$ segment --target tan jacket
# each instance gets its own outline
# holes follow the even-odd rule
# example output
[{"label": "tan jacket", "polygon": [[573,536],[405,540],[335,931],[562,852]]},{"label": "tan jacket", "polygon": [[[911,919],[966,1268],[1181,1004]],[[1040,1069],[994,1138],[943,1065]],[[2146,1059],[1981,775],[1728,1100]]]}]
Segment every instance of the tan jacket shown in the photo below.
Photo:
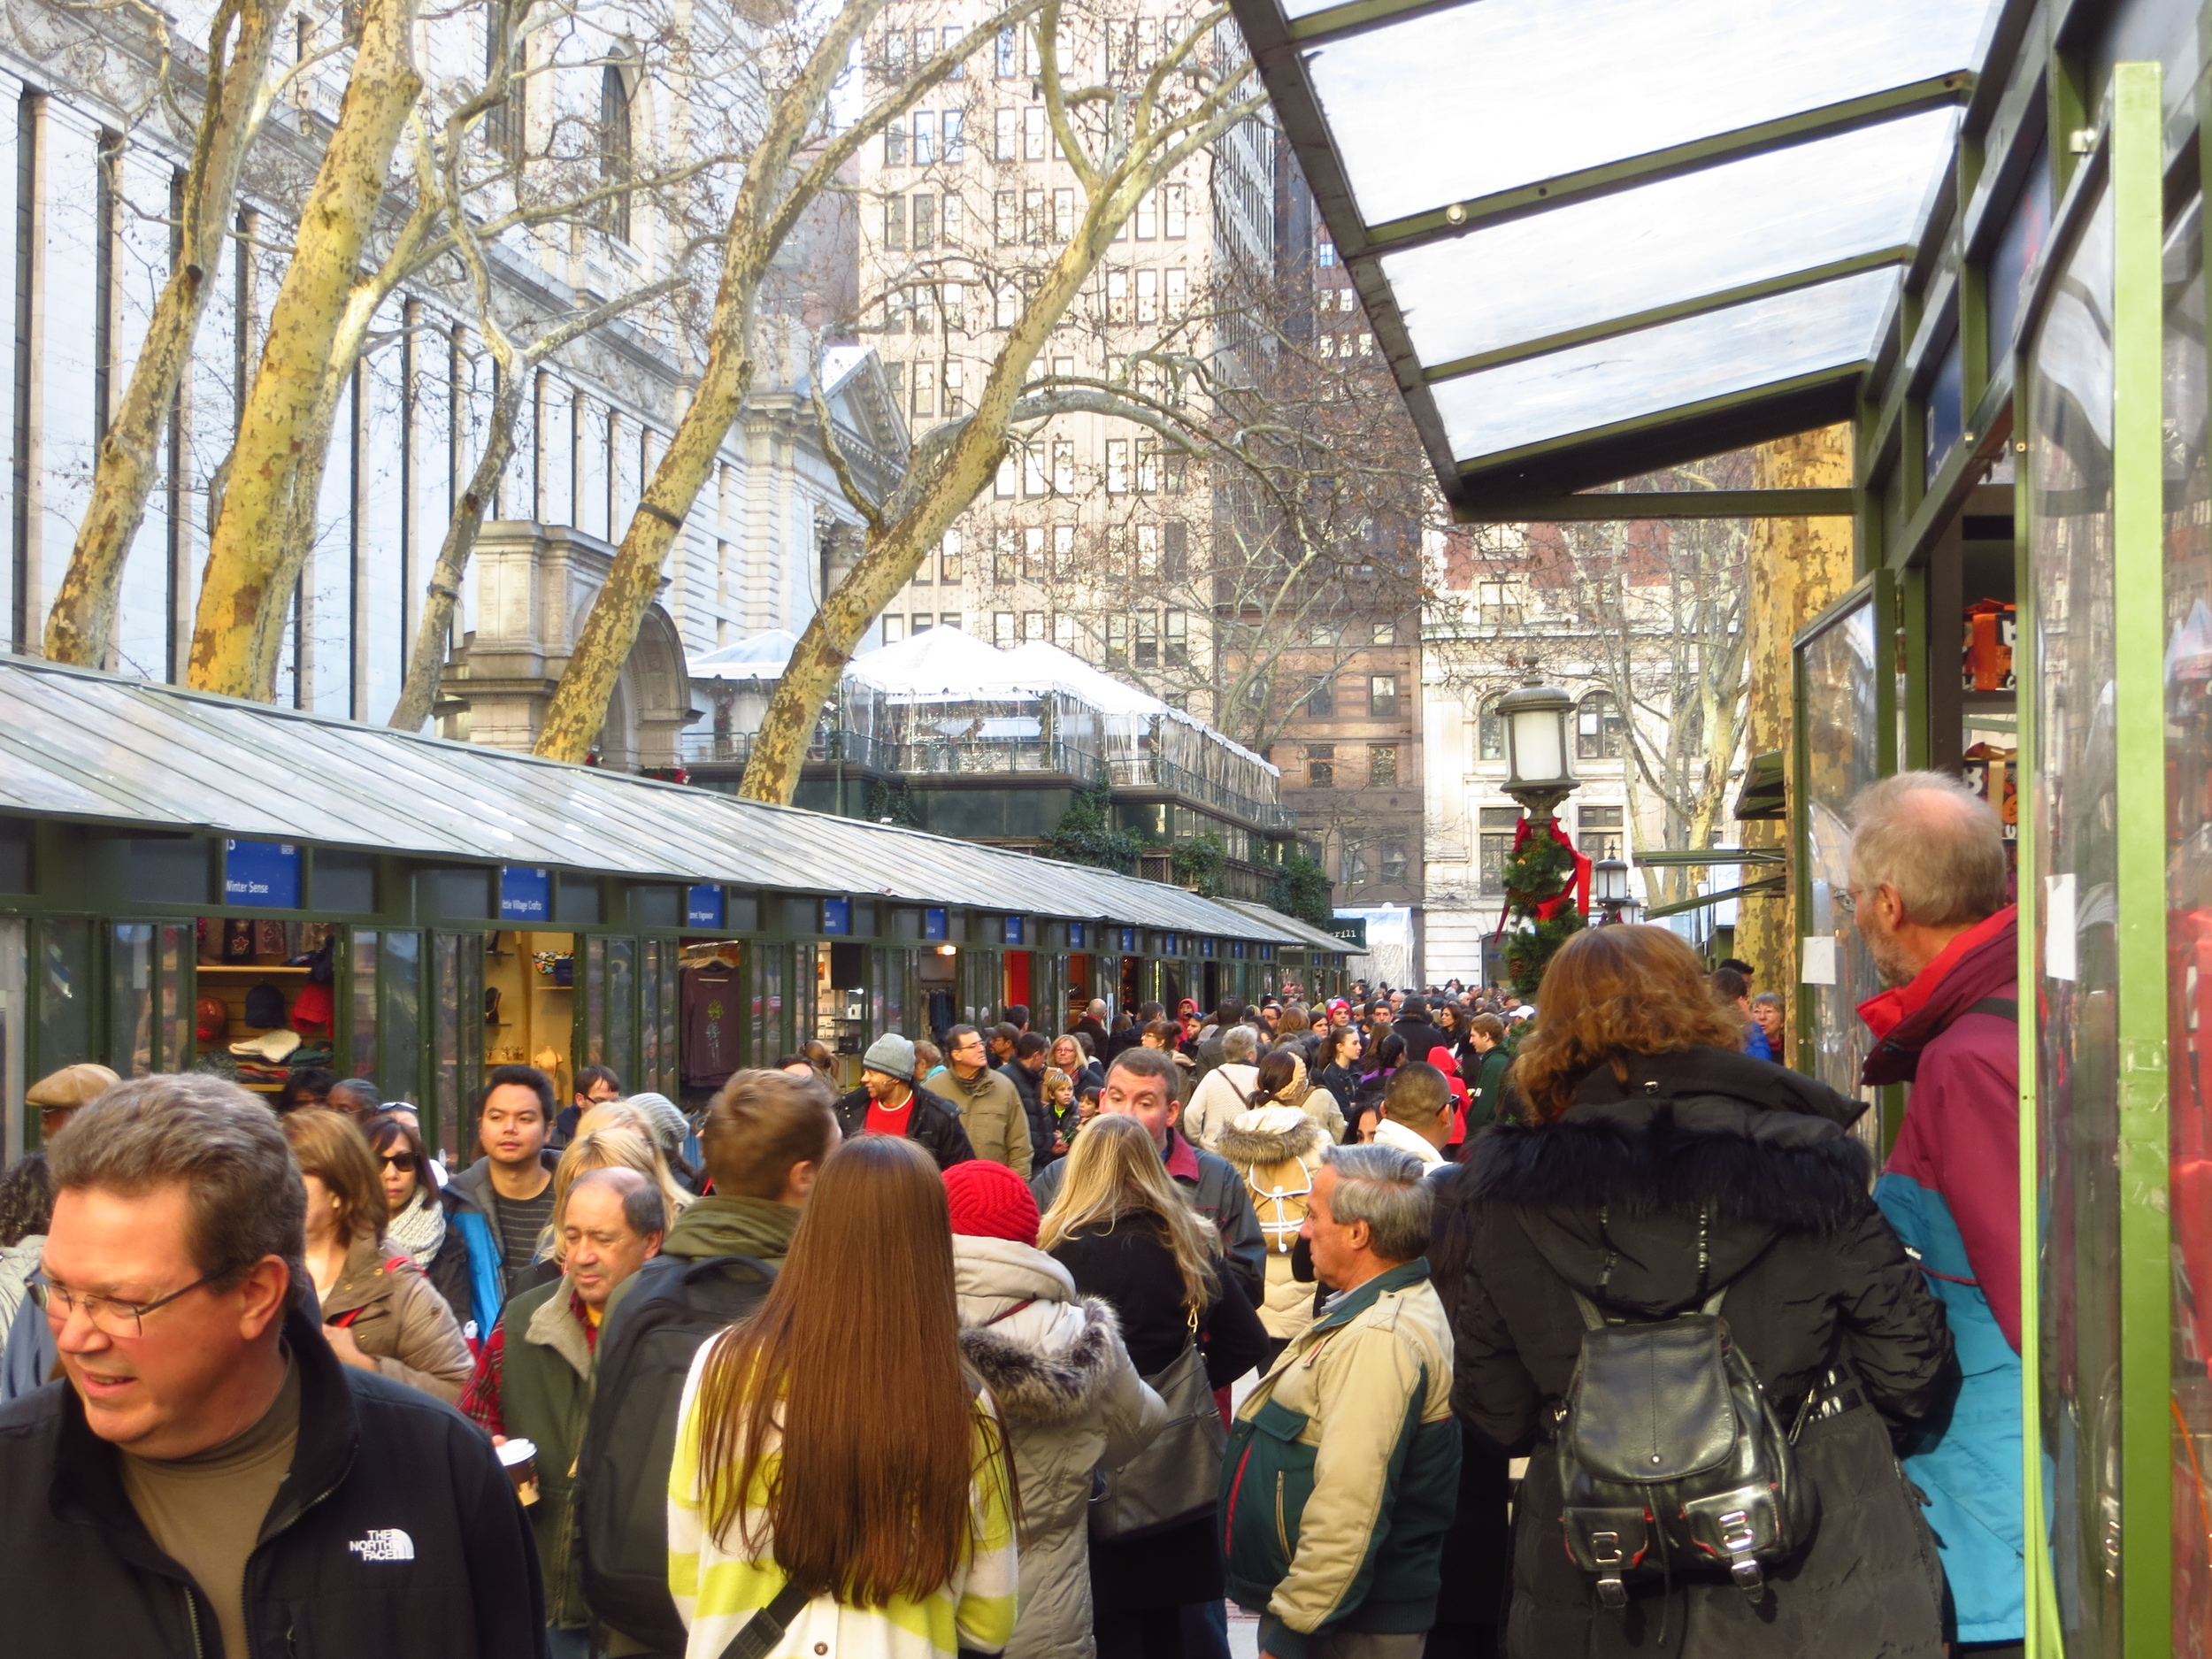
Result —
[{"label": "tan jacket", "polygon": [[972,1079],[964,1080],[949,1067],[932,1079],[935,1091],[958,1109],[963,1126],[976,1157],[1005,1164],[1025,1179],[1031,1175],[1033,1156],[1026,1111],[1014,1083],[987,1066]]},{"label": "tan jacket", "polygon": [[1266,1288],[1259,1316],[1270,1336],[1293,1339],[1312,1321],[1316,1286],[1294,1280],[1291,1261],[1326,1140],[1321,1126],[1296,1107],[1279,1104],[1249,1109],[1235,1117],[1219,1135],[1218,1152],[1242,1177],[1256,1213],[1266,1249]]},{"label": "tan jacket", "polygon": [[473,1369],[473,1360],[450,1309],[420,1271],[404,1259],[404,1252],[364,1235],[356,1239],[339,1279],[321,1305],[324,1324],[344,1325],[382,1375],[413,1386],[450,1404],[457,1402]]}]

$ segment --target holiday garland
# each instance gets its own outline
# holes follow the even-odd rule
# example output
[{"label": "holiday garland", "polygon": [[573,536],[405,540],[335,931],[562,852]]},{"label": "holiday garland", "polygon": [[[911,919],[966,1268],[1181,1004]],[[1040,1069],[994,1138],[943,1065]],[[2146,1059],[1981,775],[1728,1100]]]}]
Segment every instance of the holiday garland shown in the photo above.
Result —
[{"label": "holiday garland", "polygon": [[1542,833],[1532,833],[1531,821],[1524,818],[1517,827],[1516,845],[1502,864],[1502,881],[1508,895],[1507,916],[1521,925],[1505,938],[1502,955],[1514,989],[1524,997],[1534,998],[1546,965],[1562,944],[1586,925],[1576,898],[1583,863],[1553,819],[1543,820]]}]

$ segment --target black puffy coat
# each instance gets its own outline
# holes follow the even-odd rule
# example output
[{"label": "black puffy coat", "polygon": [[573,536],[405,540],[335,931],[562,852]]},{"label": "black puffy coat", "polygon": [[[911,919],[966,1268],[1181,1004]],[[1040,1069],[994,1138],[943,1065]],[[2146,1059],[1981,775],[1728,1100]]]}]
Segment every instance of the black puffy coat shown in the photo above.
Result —
[{"label": "black puffy coat", "polygon": [[[539,1559],[527,1519],[483,1432],[439,1400],[377,1373],[340,1364],[310,1313],[296,1306],[285,1315],[285,1333],[300,1371],[300,1417],[296,1454],[246,1567],[245,1603],[251,1654],[227,1659],[315,1655],[334,1659],[535,1659],[544,1652],[544,1614]],[[0,1410],[0,1604],[8,1609],[8,1655],[189,1659],[218,1651],[213,1614],[183,1568],[157,1548],[125,1490],[114,1448],[91,1432],[73,1386],[58,1380]]]},{"label": "black puffy coat", "polygon": [[[1449,1287],[1455,1348],[1455,1408],[1472,1448],[1532,1456],[1517,1509],[1507,1653],[1521,1659],[1657,1652],[1743,1659],[1819,1654],[1823,1659],[1940,1655],[1940,1578],[1933,1543],[1892,1451],[1891,1435],[1939,1407],[1953,1377],[1950,1340],[1939,1305],[1871,1199],[1869,1148],[1847,1131],[1863,1107],[1793,1071],[1738,1054],[1701,1049],[1598,1067],[1579,1084],[1574,1106],[1549,1125],[1497,1125],[1477,1139],[1452,1202],[1457,1279]],[[1625,1616],[1606,1613],[1563,1548],[1557,1463],[1547,1438],[1579,1355],[1584,1326],[1569,1287],[1628,1318],[1667,1317],[1726,1286],[1723,1316],[1786,1424],[1830,1367],[1847,1367],[1866,1404],[1806,1425],[1796,1453],[1822,1498],[1822,1521],[1809,1548],[1770,1575],[1771,1594],[1755,1603],[1720,1578],[1634,1588]],[[1709,1214],[1709,1269],[1700,1284],[1700,1210]]]},{"label": "black puffy coat", "polygon": [[[934,1157],[941,1171],[972,1158],[974,1154],[956,1107],[950,1102],[916,1085],[913,1089],[912,1108],[906,1135]],[[842,1139],[850,1140],[865,1132],[871,1098],[864,1087],[851,1091],[836,1100],[835,1110]]]}]

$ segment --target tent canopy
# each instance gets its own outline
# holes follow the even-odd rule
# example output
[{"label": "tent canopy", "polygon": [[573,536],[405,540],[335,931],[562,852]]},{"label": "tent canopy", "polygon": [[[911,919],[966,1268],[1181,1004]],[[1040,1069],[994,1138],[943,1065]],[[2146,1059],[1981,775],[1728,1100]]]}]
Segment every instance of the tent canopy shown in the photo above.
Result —
[{"label": "tent canopy", "polygon": [[1849,7],[1779,0],[1233,0],[1233,6],[1448,494],[1471,516],[1612,481],[1849,415],[1856,382],[1894,325],[1904,267],[1926,219],[1997,20],[1997,0],[1862,0]]}]

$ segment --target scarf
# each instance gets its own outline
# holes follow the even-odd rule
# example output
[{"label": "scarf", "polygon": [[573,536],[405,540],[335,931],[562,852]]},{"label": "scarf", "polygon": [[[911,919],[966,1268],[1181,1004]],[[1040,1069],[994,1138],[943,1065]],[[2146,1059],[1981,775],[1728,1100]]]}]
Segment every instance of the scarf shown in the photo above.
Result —
[{"label": "scarf", "polygon": [[419,1181],[417,1197],[387,1224],[386,1243],[393,1251],[404,1253],[420,1269],[426,1271],[442,1242],[447,1225],[442,1205],[426,1182]]}]

